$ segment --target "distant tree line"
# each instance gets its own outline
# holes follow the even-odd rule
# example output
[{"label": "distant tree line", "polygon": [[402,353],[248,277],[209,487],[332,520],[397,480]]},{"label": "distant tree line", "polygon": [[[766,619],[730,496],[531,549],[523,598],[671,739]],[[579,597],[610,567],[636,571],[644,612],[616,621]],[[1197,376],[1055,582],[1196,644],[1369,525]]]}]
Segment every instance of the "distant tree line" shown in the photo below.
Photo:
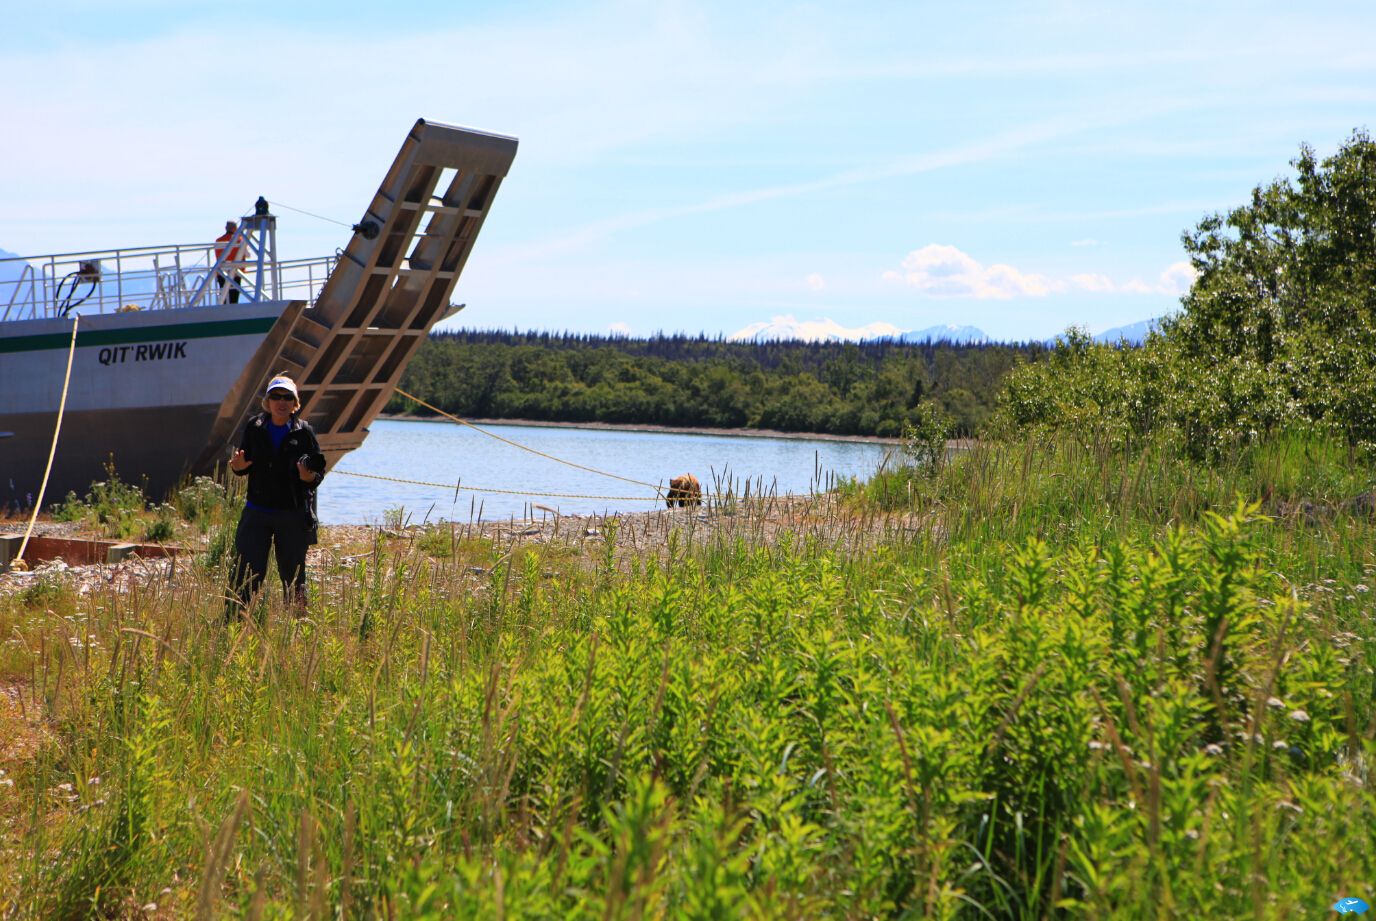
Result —
[{"label": "distant tree line", "polygon": [[[918,421],[923,403],[933,404],[950,416],[957,434],[977,432],[991,413],[1004,376],[1016,365],[1041,359],[1047,350],[1041,344],[910,344],[887,339],[864,343],[734,342],[704,336],[664,335],[647,338],[542,332],[462,331],[432,335],[421,347],[402,378],[401,387],[449,412],[469,417],[725,428],[743,427],[832,434],[899,436],[907,423]],[[419,412],[412,402],[397,395],[386,408],[390,412]]]}]

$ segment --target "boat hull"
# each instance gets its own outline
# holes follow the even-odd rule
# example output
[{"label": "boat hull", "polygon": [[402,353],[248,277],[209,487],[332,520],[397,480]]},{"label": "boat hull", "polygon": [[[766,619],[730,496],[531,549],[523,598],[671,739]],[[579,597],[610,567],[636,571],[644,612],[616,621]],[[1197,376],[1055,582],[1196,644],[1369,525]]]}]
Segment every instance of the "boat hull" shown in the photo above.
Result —
[{"label": "boat hull", "polygon": [[[125,481],[144,486],[152,499],[162,497],[185,476],[210,470],[222,457],[228,441],[215,422],[247,406],[277,348],[283,330],[304,306],[299,300],[81,317],[61,429],[43,504],[60,501],[70,490],[82,495],[111,468]],[[0,411],[0,501],[8,511],[36,502],[52,443],[71,341],[71,320],[43,319],[0,324],[0,392],[6,395]]]}]

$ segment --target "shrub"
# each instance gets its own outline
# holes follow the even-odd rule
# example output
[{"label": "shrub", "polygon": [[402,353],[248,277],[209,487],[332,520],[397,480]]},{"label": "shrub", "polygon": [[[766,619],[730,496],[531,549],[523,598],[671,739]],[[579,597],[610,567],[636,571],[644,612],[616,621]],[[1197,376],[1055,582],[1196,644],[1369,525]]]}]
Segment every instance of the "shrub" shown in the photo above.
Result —
[{"label": "shrub", "polygon": [[947,459],[947,443],[954,427],[952,418],[933,402],[922,402],[912,413],[912,421],[905,425],[903,433],[903,451],[920,475],[932,476],[939,472]]},{"label": "shrub", "polygon": [[146,525],[143,536],[144,540],[155,542],[166,542],[172,540],[175,535],[176,522],[178,518],[177,510],[172,504],[162,503],[154,508],[152,518]]},{"label": "shrub", "polygon": [[197,526],[201,533],[206,533],[214,523],[238,514],[239,505],[234,496],[223,484],[209,477],[200,476],[178,491],[173,501],[175,509],[182,519]]},{"label": "shrub", "polygon": [[78,499],[75,492],[70,492],[64,501],[53,510],[54,517],[61,521],[83,521],[96,527],[108,537],[129,538],[141,532],[139,521],[147,507],[143,490],[120,480],[112,462],[106,465],[107,479],[93,484],[84,499]]}]

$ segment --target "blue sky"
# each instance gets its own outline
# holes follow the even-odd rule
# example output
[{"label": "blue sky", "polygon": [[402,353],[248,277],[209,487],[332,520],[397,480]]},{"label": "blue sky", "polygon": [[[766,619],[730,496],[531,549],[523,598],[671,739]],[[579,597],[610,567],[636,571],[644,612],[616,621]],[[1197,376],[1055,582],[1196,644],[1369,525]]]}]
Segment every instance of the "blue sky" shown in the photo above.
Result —
[{"label": "blue sky", "polygon": [[[23,254],[205,240],[259,196],[349,223],[357,219],[417,116],[515,135],[522,145],[455,295],[470,306],[458,320],[470,327],[729,333],[776,316],[912,329],[970,323],[999,338],[1045,338],[1074,323],[1098,330],[1166,313],[1189,282],[1178,237],[1206,213],[1244,203],[1252,186],[1286,173],[1302,141],[1328,153],[1376,112],[1376,7],[1360,2],[1272,3],[525,3],[292,4],[54,3],[0,13],[0,86],[5,87],[7,138],[0,148],[0,247]],[[280,209],[279,247],[286,258],[326,254],[346,242],[347,229]]]}]

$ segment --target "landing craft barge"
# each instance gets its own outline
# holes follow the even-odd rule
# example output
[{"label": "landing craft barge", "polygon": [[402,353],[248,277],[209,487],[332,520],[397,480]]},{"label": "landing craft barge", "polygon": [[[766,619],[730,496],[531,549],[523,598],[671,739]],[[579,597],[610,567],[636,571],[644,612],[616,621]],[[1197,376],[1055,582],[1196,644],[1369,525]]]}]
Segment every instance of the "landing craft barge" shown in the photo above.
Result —
[{"label": "landing craft barge", "polygon": [[390,398],[405,367],[433,325],[459,309],[450,302],[455,285],[517,148],[516,139],[421,120],[417,121],[344,250],[323,259],[278,261],[275,216],[262,198],[228,242],[82,253],[0,261],[0,505],[23,508],[36,500],[52,443],[70,351],[71,369],[61,430],[44,502],[58,501],[70,490],[84,492],[112,463],[123,480],[147,484],[150,496],[162,496],[183,477],[212,472],[223,461],[270,374],[285,370],[299,382],[303,416],[313,424],[330,465],[363,442],[373,419]]}]

